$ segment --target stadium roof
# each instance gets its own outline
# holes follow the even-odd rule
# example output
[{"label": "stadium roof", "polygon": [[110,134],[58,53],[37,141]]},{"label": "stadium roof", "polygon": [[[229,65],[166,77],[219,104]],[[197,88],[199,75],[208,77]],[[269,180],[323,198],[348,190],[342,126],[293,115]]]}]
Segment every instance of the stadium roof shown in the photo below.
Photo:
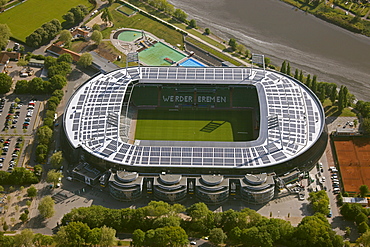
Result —
[{"label": "stadium roof", "polygon": [[[254,168],[270,166],[285,162],[305,152],[315,143],[322,133],[324,126],[324,114],[320,103],[310,90],[294,79],[273,71],[264,71],[259,69],[218,67],[210,68],[162,67],[133,67],[126,69],[121,69],[105,74],[101,74],[89,80],[78,89],[71,98],[65,111],[64,120],[64,126],[66,134],[72,146],[81,147],[92,154],[105,160],[119,164],[133,166],[156,166],[165,167],[178,166],[182,167],[243,168]],[[257,89],[260,107],[260,132],[257,140],[246,142],[203,142],[171,141],[137,141],[133,144],[129,144],[120,137],[122,125],[120,117],[125,93],[129,85],[134,82],[147,83],[206,84],[241,85],[254,85]]]}]

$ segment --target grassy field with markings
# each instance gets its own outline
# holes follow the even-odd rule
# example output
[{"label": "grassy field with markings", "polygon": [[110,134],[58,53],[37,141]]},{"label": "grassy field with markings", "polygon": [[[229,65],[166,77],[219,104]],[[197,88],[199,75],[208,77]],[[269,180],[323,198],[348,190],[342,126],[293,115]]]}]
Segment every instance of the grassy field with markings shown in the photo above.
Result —
[{"label": "grassy field with markings", "polygon": [[0,14],[0,23],[8,25],[11,31],[13,37],[24,42],[26,37],[43,24],[53,19],[57,19],[61,22],[63,22],[62,16],[68,12],[71,8],[81,4],[85,5],[91,11],[92,5],[86,0],[60,0],[56,1],[44,0],[28,0],[15,7]]},{"label": "grassy field with markings", "polygon": [[167,109],[158,109],[154,110],[140,109],[138,113],[138,117],[136,127],[135,139],[142,140],[193,141],[223,141],[227,142],[240,141],[247,141],[252,139],[253,128],[252,125],[252,111],[248,110],[210,110],[197,108],[197,110],[187,109],[176,111],[171,111]]}]

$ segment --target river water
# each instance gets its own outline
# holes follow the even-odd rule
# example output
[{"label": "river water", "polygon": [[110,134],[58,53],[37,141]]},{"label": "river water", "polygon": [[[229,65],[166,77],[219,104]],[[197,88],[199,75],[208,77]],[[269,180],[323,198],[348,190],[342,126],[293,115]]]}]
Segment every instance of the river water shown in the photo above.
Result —
[{"label": "river water", "polygon": [[345,85],[358,99],[370,101],[370,38],[350,32],[321,20],[280,1],[276,0],[167,0],[175,6],[183,10],[189,15],[188,19],[195,19],[200,26],[210,28],[212,32],[226,40],[233,37],[254,53],[259,53],[271,58],[273,64],[280,65],[283,60],[290,61],[293,73],[296,68],[301,69],[306,73],[317,75],[319,81],[335,82],[339,85]]}]

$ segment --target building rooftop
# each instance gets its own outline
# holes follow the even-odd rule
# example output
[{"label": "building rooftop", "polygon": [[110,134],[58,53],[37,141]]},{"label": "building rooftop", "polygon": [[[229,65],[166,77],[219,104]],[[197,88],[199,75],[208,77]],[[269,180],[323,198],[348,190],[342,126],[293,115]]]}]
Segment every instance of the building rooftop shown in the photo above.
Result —
[{"label": "building rooftop", "polygon": [[[92,78],[79,88],[71,98],[66,108],[64,116],[64,126],[66,134],[70,142],[75,148],[81,147],[90,153],[102,159],[119,164],[133,166],[171,167],[230,168],[255,168],[271,166],[288,161],[308,150],[319,138],[324,128],[324,114],[321,104],[314,94],[301,83],[292,78],[274,71],[264,71],[260,69],[219,67],[197,68],[173,67],[132,67],[127,69],[121,69],[105,74],[101,74]],[[133,145],[122,140],[120,134],[120,115],[126,89],[132,82],[149,83],[248,85],[253,85],[257,88],[260,108],[260,132],[257,140],[245,142],[148,141],[144,140],[137,141]]]}]

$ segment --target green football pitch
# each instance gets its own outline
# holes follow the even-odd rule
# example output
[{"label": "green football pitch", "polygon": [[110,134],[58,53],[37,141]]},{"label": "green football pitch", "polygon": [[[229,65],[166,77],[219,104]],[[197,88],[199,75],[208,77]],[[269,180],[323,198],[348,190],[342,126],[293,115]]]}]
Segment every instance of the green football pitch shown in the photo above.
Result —
[{"label": "green football pitch", "polygon": [[222,141],[227,142],[252,140],[253,134],[252,111],[248,110],[204,110],[199,108],[195,110],[186,109],[186,110],[173,111],[161,109],[153,110],[139,109],[136,127],[135,139],[140,140],[193,141]]},{"label": "green football pitch", "polygon": [[82,4],[91,9],[92,5],[86,0],[60,0],[56,1],[48,0],[28,0],[15,7],[0,14],[0,23],[8,25],[14,38],[24,41],[26,37],[43,24],[50,21],[55,18],[62,22],[64,21],[62,17],[65,14],[73,7],[75,7],[80,4]]}]

